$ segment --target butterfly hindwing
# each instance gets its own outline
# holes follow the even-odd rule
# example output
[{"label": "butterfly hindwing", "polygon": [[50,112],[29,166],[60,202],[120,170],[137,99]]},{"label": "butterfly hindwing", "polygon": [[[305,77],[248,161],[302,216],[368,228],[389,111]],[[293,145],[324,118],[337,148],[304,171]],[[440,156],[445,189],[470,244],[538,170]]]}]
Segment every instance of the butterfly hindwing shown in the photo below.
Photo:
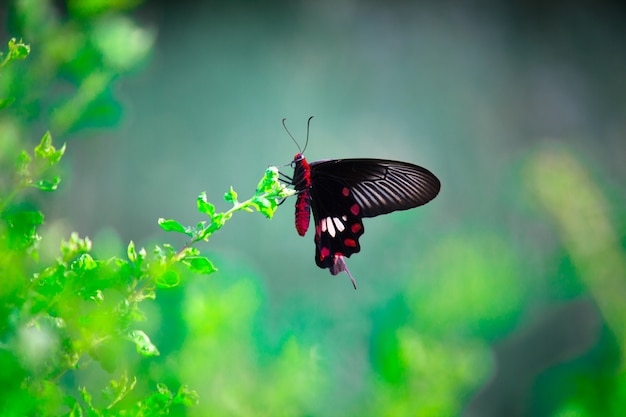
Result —
[{"label": "butterfly hindwing", "polygon": [[334,275],[336,273],[334,267],[337,256],[349,256],[360,251],[359,237],[364,233],[361,208],[348,188],[337,182],[323,182],[310,189],[311,197],[311,205],[315,226],[315,242],[316,246],[315,259],[317,265],[321,268],[329,268]]}]

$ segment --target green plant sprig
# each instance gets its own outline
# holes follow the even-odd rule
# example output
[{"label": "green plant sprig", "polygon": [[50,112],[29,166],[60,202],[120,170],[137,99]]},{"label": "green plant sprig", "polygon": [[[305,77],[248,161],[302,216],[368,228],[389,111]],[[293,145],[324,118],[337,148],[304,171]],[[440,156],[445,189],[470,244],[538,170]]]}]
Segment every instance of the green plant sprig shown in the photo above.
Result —
[{"label": "green plant sprig", "polygon": [[[156,298],[156,287],[171,287],[179,284],[177,270],[182,264],[182,258],[164,262],[170,252],[170,246],[157,247],[151,255],[144,248],[136,249],[132,240],[128,246],[126,258],[95,259],[91,254],[92,244],[89,238],[72,233],[67,241],[61,241],[59,254],[54,260],[40,261],[38,254],[39,231],[45,216],[24,194],[29,190],[56,191],[61,180],[54,172],[67,147],[54,148],[51,133],[45,132],[37,146],[20,152],[10,146],[0,160],[0,168],[6,168],[0,184],[0,275],[4,281],[0,293],[0,321],[2,325],[2,364],[5,382],[0,407],[6,415],[60,415],[60,410],[69,411],[62,415],[91,415],[95,416],[166,415],[174,405],[192,405],[198,402],[197,394],[184,385],[173,391],[160,382],[153,393],[148,392],[133,404],[133,399],[122,401],[138,384],[137,380],[119,360],[120,347],[129,341],[135,345],[137,352],[146,357],[159,355],[159,351],[138,323],[147,319],[140,307],[143,300]],[[94,361],[109,373],[118,375],[118,379],[112,379],[95,402],[84,387],[70,387],[58,383],[63,374],[89,367]],[[18,77],[10,73],[12,61],[22,60],[30,54],[30,46],[13,38],[8,43],[8,53],[0,53],[0,76],[8,76],[9,97],[0,91],[0,111],[16,101],[14,94],[20,95]],[[74,111],[82,114],[88,105],[87,101],[75,100]],[[186,259],[198,272],[203,271],[202,262]],[[34,88],[33,79],[29,79],[28,87]]]},{"label": "green plant sprig", "polygon": [[231,188],[224,196],[225,201],[234,204],[227,212],[216,213],[215,206],[207,201],[206,193],[202,192],[197,199],[197,208],[200,213],[209,217],[209,221],[201,221],[195,226],[184,226],[176,220],[159,218],[158,223],[163,230],[181,233],[191,238],[181,249],[170,256],[168,261],[170,264],[180,262],[185,265],[193,272],[204,274],[209,274],[217,270],[207,258],[199,256],[198,251],[191,246],[200,241],[208,241],[211,235],[223,227],[226,222],[231,219],[232,215],[238,211],[258,212],[271,219],[278,207],[285,198],[295,194],[295,190],[289,188],[279,180],[279,172],[277,167],[269,166],[258,185],[254,196],[243,202],[239,202],[237,193]]},{"label": "green plant sprig", "polygon": [[[8,51],[5,55],[0,51],[0,71],[5,67],[12,61],[25,59],[30,53],[30,45],[24,43],[21,39],[17,42],[16,38],[11,38],[8,42]],[[15,101],[15,97],[1,98],[0,96],[0,109],[8,106]]]},{"label": "green plant sprig", "polygon": [[[0,69],[6,66],[10,62],[14,60],[23,60],[29,55],[30,51],[30,44],[24,44],[22,40],[18,41],[14,38],[11,38],[8,43],[8,52],[0,62]],[[1,58],[4,54],[0,52],[0,56]]]}]

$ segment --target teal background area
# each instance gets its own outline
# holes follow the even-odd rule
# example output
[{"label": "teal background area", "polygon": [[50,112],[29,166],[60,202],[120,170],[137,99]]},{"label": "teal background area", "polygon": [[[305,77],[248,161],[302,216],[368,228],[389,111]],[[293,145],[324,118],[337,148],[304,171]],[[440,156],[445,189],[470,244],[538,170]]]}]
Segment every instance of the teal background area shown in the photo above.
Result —
[{"label": "teal background area", "polygon": [[[359,286],[356,292],[344,274],[335,277],[315,266],[313,234],[300,238],[294,229],[293,198],[284,203],[271,221],[255,214],[239,213],[201,249],[220,270],[208,278],[187,277],[184,287],[159,296],[150,311],[151,337],[163,355],[137,365],[137,371],[186,383],[199,392],[202,402],[187,415],[566,416],[613,415],[604,404],[623,405],[620,350],[624,340],[603,314],[605,282],[596,281],[598,271],[608,270],[616,297],[624,291],[626,83],[624,8],[616,4],[583,2],[390,2],[346,1],[145,3],[132,16],[157,32],[152,58],[142,68],[117,81],[111,94],[121,102],[120,119],[68,133],[64,184],[47,213],[49,231],[89,234],[101,255],[122,253],[128,240],[144,246],[167,241],[180,248],[185,240],[159,230],[157,219],[164,216],[190,225],[202,220],[194,201],[202,190],[221,212],[229,207],[221,198],[231,185],[243,199],[251,196],[267,165],[276,165],[291,176],[289,164],[298,150],[280,124],[283,117],[301,146],[305,143],[307,117],[312,116],[307,159],[367,157],[403,160],[425,166],[443,182],[440,196],[422,208],[366,220],[361,252],[346,261]],[[588,255],[586,239],[604,221],[611,227],[598,239],[611,245]]]}]

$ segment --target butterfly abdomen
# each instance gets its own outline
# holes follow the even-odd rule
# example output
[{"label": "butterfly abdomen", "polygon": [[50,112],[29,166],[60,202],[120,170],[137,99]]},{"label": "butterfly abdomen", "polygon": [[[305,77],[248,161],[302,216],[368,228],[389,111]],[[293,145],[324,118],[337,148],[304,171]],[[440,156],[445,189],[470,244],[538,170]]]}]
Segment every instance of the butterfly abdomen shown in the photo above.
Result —
[{"label": "butterfly abdomen", "polygon": [[293,186],[298,193],[295,208],[295,224],[297,232],[300,236],[304,236],[308,229],[310,221],[310,210],[311,196],[310,192],[311,182],[310,167],[303,155],[299,153],[295,155],[294,160],[295,165],[294,167]]}]

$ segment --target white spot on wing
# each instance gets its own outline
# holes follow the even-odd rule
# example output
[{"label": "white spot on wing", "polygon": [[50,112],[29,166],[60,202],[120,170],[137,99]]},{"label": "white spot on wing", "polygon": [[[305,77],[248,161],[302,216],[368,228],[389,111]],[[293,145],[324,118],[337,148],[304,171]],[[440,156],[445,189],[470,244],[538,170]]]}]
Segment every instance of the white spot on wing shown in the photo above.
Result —
[{"label": "white spot on wing", "polygon": [[336,228],[340,233],[344,231],[345,230],[345,226],[341,220],[341,219],[338,218],[336,217],[332,219],[332,220]]},{"label": "white spot on wing", "polygon": [[329,217],[325,219],[325,223],[328,229],[328,234],[329,232],[330,236],[334,238],[336,234],[336,231],[334,225],[333,218],[331,218]]}]

